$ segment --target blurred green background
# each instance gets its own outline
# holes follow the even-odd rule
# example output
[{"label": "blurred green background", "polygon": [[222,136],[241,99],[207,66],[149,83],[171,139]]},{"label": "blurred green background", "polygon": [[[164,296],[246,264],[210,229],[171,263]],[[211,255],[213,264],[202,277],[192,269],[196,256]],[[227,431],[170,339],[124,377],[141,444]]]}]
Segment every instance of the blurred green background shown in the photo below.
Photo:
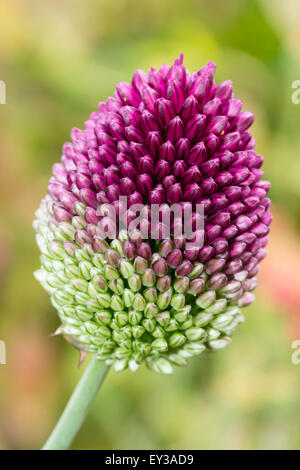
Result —
[{"label": "blurred green background", "polygon": [[186,65],[193,72],[210,60],[217,62],[217,80],[232,79],[236,96],[244,100],[244,108],[255,112],[256,120],[253,129],[257,143],[257,151],[265,156],[265,177],[271,180],[274,219],[268,257],[262,264],[256,303],[246,311],[247,321],[238,330],[231,345],[220,353],[192,359],[188,368],[178,369],[172,377],[160,376],[144,368],[135,374],[128,372],[116,374],[112,370],[72,448],[117,449],[281,449],[300,448],[300,366],[291,364],[292,341],[300,337],[300,186],[299,181],[300,107],[291,102],[292,82],[300,78],[300,3],[296,0],[162,0],[47,0],[0,0],[0,77],[7,85],[7,105],[0,105],[0,337],[7,344],[7,365],[0,365],[0,449],[39,448],[52,428],[81,373],[77,366],[78,354],[62,339],[48,336],[58,327],[58,319],[47,295],[31,275],[40,263],[31,225],[34,212],[45,193],[52,164],[60,159],[62,144],[68,139],[71,127],[80,127],[101,100],[112,94],[118,81],[130,80],[135,69],[155,67],[171,62],[183,51]]}]

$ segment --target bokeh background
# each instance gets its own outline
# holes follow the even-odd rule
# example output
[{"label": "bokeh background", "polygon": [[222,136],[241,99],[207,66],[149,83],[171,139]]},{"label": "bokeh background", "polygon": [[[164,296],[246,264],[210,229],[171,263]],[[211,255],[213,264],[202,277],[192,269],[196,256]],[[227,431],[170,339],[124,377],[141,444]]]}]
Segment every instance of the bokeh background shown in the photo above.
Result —
[{"label": "bokeh background", "polygon": [[80,375],[77,352],[61,339],[48,336],[58,327],[58,319],[47,295],[31,275],[40,263],[31,225],[34,212],[45,192],[52,164],[60,158],[62,143],[68,139],[71,127],[80,127],[101,100],[112,94],[117,82],[130,79],[135,69],[170,63],[183,51],[186,65],[192,72],[211,60],[217,63],[217,80],[232,79],[236,96],[244,100],[244,108],[255,112],[256,120],[253,129],[257,142],[257,151],[265,156],[265,177],[271,180],[274,218],[268,256],[262,264],[256,302],[246,311],[247,321],[238,330],[231,345],[220,353],[193,359],[188,368],[177,369],[172,377],[160,376],[144,368],[135,374],[128,372],[117,374],[111,371],[74,443],[72,448],[117,449],[281,449],[300,448],[300,366],[292,365],[292,341],[300,337],[300,157],[300,107],[291,102],[292,82],[300,78],[300,3],[296,0],[141,0],[0,0],[0,77],[7,85],[7,105],[0,105],[0,337],[7,344],[7,365],[0,365],[0,449],[39,448],[52,428]]}]

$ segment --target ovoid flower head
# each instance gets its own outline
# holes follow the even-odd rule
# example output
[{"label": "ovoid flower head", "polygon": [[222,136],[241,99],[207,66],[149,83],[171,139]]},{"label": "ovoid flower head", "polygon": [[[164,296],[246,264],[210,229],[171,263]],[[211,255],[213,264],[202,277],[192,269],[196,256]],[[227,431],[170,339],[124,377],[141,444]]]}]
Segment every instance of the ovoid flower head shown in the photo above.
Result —
[{"label": "ovoid flower head", "polygon": [[[114,97],[100,103],[98,108],[85,123],[84,130],[71,129],[71,142],[64,144],[61,161],[53,166],[47,194],[36,213],[34,225],[38,245],[41,251],[41,268],[34,274],[48,292],[61,320],[61,331],[77,348],[94,353],[120,370],[128,367],[134,372],[143,361],[157,372],[170,373],[174,364],[185,365],[188,359],[205,351],[221,349],[230,343],[232,334],[243,319],[241,309],[253,301],[259,262],[265,257],[271,215],[267,195],[270,184],[262,179],[263,157],[255,152],[255,142],[249,129],[254,119],[253,114],[242,110],[242,102],[234,97],[230,80],[217,85],[214,79],[215,65],[210,62],[196,73],[186,71],[181,55],[171,67],[164,65],[158,70],[152,68],[148,74],[139,70],[134,73],[131,84],[121,83],[117,85]],[[134,233],[119,231],[113,239],[99,236],[98,226],[102,221],[108,234],[113,229],[108,207],[112,207],[124,218],[131,220],[133,204],[176,204],[201,204],[204,208],[204,243],[200,248],[188,249],[185,238],[166,237],[163,224],[158,224],[159,239],[143,239],[138,230]],[[124,209],[120,196],[127,196],[128,206]],[[197,220],[193,211],[192,221]],[[145,217],[144,224],[151,224]]]}]

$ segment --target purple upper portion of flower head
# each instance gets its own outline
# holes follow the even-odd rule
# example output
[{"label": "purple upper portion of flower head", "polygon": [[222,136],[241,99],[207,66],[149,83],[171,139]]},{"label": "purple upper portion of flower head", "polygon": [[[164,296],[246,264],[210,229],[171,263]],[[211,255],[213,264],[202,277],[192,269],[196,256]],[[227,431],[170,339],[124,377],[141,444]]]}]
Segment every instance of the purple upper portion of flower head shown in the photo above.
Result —
[{"label": "purple upper portion of flower head", "polygon": [[[99,220],[98,208],[100,204],[111,203],[120,211],[119,196],[128,196],[128,206],[137,203],[149,204],[182,203],[202,204],[205,210],[204,245],[201,249],[187,250],[184,240],[177,244],[176,251],[169,256],[169,264],[174,267],[185,261],[206,263],[212,260],[212,272],[221,271],[230,276],[242,270],[248,271],[249,279],[256,274],[258,262],[264,257],[271,216],[269,209],[270,203],[266,196],[270,186],[268,182],[262,180],[263,173],[260,169],[264,159],[254,151],[255,142],[249,129],[254,119],[253,113],[241,111],[242,102],[234,97],[230,80],[217,85],[214,80],[215,65],[210,62],[196,73],[191,74],[184,68],[182,54],[171,67],[164,65],[158,70],[152,68],[148,74],[138,69],[134,74],[131,84],[123,82],[117,85],[114,97],[100,103],[97,112],[92,113],[83,130],[73,129],[71,133],[71,143],[64,143],[62,161],[53,166],[53,175],[49,183],[48,191],[53,201],[53,211],[57,221],[71,221],[78,213],[78,201],[84,204],[85,227],[78,227],[76,238],[77,243],[91,243],[97,248],[94,228]],[[124,248],[129,258],[137,253],[140,257],[150,249],[146,242],[136,247],[133,241]],[[159,274],[164,268],[162,261],[155,268]]]}]

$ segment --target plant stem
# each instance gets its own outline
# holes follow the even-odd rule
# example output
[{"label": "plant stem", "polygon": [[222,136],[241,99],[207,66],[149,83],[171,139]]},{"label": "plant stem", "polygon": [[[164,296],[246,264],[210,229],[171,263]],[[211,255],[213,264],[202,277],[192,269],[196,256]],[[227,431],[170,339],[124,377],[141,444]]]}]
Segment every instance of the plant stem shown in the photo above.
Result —
[{"label": "plant stem", "polygon": [[43,450],[61,450],[68,449],[81,426],[86,416],[90,406],[108,371],[109,367],[104,362],[100,360],[94,355],[91,359],[84,372],[63,412],[58,422],[43,448]]}]

